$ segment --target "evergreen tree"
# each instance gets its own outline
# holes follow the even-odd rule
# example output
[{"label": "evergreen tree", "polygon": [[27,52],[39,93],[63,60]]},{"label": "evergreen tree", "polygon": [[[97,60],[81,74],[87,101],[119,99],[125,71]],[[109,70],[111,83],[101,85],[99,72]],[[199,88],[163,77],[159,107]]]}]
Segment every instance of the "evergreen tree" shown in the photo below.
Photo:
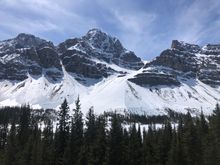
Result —
[{"label": "evergreen tree", "polygon": [[174,129],[173,133],[171,147],[171,149],[170,149],[168,158],[167,165],[177,165],[178,163],[178,145],[176,132]]},{"label": "evergreen tree", "polygon": [[177,159],[176,157],[177,163],[179,165],[185,165],[186,163],[184,155],[183,142],[183,138],[184,134],[183,129],[183,121],[181,117],[179,119],[176,136],[177,136],[176,143],[177,143],[176,146],[176,153]]},{"label": "evergreen tree", "polygon": [[18,133],[18,138],[20,147],[22,148],[28,140],[29,139],[30,131],[30,120],[31,116],[30,111],[31,111],[29,105],[27,106],[25,106],[21,108],[21,115],[19,124]]},{"label": "evergreen tree", "polygon": [[[128,131],[124,124],[129,124],[127,116],[119,115],[115,113],[110,113],[111,119],[107,114],[96,116],[92,107],[86,115],[85,126],[84,128],[83,115],[80,109],[79,97],[76,101],[76,107],[70,124],[69,122],[70,118],[68,114],[69,109],[66,101],[64,101],[61,107],[57,128],[55,134],[53,131],[53,125],[51,120],[45,116],[41,117],[39,114],[36,114],[27,106],[12,109],[8,108],[4,108],[4,112],[0,111],[0,122],[2,134],[1,138],[0,165],[95,165],[118,165],[122,164],[133,165],[188,165],[218,165],[220,160],[220,108],[218,104],[213,114],[206,119],[203,113],[196,118],[191,116],[190,113],[178,117],[178,125],[173,129],[168,118],[161,128],[156,128],[155,125],[149,125],[148,130],[141,132],[140,125],[137,130],[134,120],[138,119],[137,115],[131,120],[133,124]],[[45,123],[43,128],[39,127],[41,122]],[[12,114],[10,110],[14,110]]]},{"label": "evergreen tree", "polygon": [[55,142],[54,144],[53,131],[53,126],[51,121],[50,120],[45,123],[45,127],[43,132],[42,145],[42,165],[54,165],[54,146]]},{"label": "evergreen tree", "polygon": [[109,151],[108,160],[109,165],[123,165],[124,163],[122,159],[123,151],[123,133],[121,123],[119,119],[119,118],[116,113],[112,116],[111,126],[109,136]]},{"label": "evergreen tree", "polygon": [[216,165],[220,162],[220,108],[219,104],[217,104],[215,110],[214,109],[213,114],[210,119],[210,132],[208,136],[209,140],[208,145],[208,152],[207,154],[208,160],[206,160],[207,164],[213,163],[211,164]]},{"label": "evergreen tree", "polygon": [[95,116],[93,107],[92,106],[89,110],[89,111],[86,117],[86,127],[85,138],[85,142],[89,145],[91,145],[95,139],[96,133],[96,127],[95,122],[96,124],[96,118]]},{"label": "evergreen tree", "polygon": [[158,145],[159,149],[159,158],[158,158],[160,162],[160,164],[165,165],[168,160],[168,155],[171,147],[172,137],[172,128],[171,123],[167,121],[164,125],[164,127],[161,131],[160,130],[161,134],[158,138],[159,142],[158,141],[159,147]]},{"label": "evergreen tree", "polygon": [[132,165],[139,165],[143,164],[143,160],[142,157],[143,159],[142,154],[143,154],[142,147],[142,140],[141,135],[140,128],[139,126],[138,132],[135,125],[134,123],[130,130],[129,148],[129,164]]},{"label": "evergreen tree", "polygon": [[42,147],[41,134],[41,130],[38,129],[38,125],[36,125],[34,130],[32,134],[30,139],[31,139],[32,146],[31,155],[30,165],[41,165],[42,163]]},{"label": "evergreen tree", "polygon": [[65,150],[65,154],[64,158],[65,160],[65,164],[81,164],[84,160],[84,152],[83,147],[82,149],[84,139],[83,138],[83,118],[82,120],[83,115],[80,109],[81,109],[81,107],[79,97],[78,97],[75,103],[76,109],[75,107],[74,112],[71,124],[71,131],[67,146]]},{"label": "evergreen tree", "polygon": [[202,111],[200,115],[200,116],[196,118],[196,122],[197,138],[198,136],[197,141],[197,152],[195,154],[196,160],[198,164],[203,165],[205,163],[205,159],[206,155],[205,150],[207,143],[208,128],[208,124]]},{"label": "evergreen tree", "polygon": [[123,136],[123,140],[122,144],[123,148],[123,153],[122,157],[124,164],[125,164],[129,165],[130,163],[130,159],[129,155],[130,149],[129,151],[130,138],[128,130],[125,128],[124,127]]},{"label": "evergreen tree", "polygon": [[16,163],[16,158],[15,156],[17,151],[16,136],[16,131],[15,122],[13,119],[12,123],[9,135],[8,134],[7,145],[5,159],[5,164],[3,165],[15,165]]},{"label": "evergreen tree", "polygon": [[144,164],[149,165],[154,165],[158,164],[158,159],[159,155],[157,137],[155,132],[156,132],[155,126],[151,125],[148,126],[148,132],[144,131],[143,136],[143,142],[144,158]]},{"label": "evergreen tree", "polygon": [[107,149],[107,144],[106,131],[105,126],[106,128],[106,120],[104,116],[99,116],[96,121],[97,132],[96,137],[94,143],[93,162],[91,162],[89,161],[88,163],[99,165],[106,165],[107,163],[108,158]]},{"label": "evergreen tree", "polygon": [[198,150],[198,143],[197,139],[195,126],[192,118],[190,113],[188,111],[186,118],[185,116],[184,126],[183,143],[184,152],[186,163],[186,165],[195,165],[196,163],[196,157],[195,155]]},{"label": "evergreen tree", "polygon": [[86,117],[86,125],[85,136],[84,149],[86,153],[86,158],[88,162],[86,163],[91,164],[92,164],[96,163],[95,150],[95,141],[97,132],[96,119],[93,108],[92,106],[89,110],[89,111]]},{"label": "evergreen tree", "polygon": [[66,99],[65,98],[62,104],[61,103],[60,111],[58,115],[59,124],[58,125],[56,144],[56,149],[55,147],[56,155],[55,154],[56,161],[54,161],[58,164],[62,164],[63,160],[63,157],[64,151],[67,145],[67,143],[69,132],[69,118],[70,120],[69,111],[69,107]]}]

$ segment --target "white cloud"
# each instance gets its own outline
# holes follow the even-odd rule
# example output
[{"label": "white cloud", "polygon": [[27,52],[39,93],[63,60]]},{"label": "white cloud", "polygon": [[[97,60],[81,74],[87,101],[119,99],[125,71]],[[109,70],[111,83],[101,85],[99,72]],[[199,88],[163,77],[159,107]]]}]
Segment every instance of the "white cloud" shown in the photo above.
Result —
[{"label": "white cloud", "polygon": [[88,28],[96,25],[96,21],[94,20],[83,17],[68,8],[67,4],[68,0],[61,4],[61,1],[55,0],[54,1],[50,0],[2,0],[0,3],[0,9],[2,9],[0,12],[0,18],[1,22],[0,27],[6,28],[14,33],[26,32],[31,33],[39,34],[43,32],[57,31],[59,33],[67,33],[70,31],[76,34],[84,32]]},{"label": "white cloud", "polygon": [[[210,32],[220,27],[219,24],[216,23],[212,21],[212,17],[215,13],[219,15],[219,11],[220,3],[219,1],[212,1],[214,0],[206,1],[197,0],[192,3],[186,8],[181,11],[177,18],[176,27],[177,28],[176,33],[177,38],[182,40],[187,41],[194,43],[200,43],[206,36],[210,35]],[[215,34],[220,34],[217,30]]]},{"label": "white cloud", "polygon": [[2,21],[0,26],[11,30],[12,31],[17,33],[22,32],[38,33],[39,31],[43,31],[58,30],[59,28],[54,24],[46,20],[33,20],[17,17],[13,15],[4,15],[6,14],[0,11],[0,15],[1,21]]},{"label": "white cloud", "polygon": [[[97,27],[120,39],[126,48],[135,51],[137,55],[149,59],[159,54],[163,49],[168,48],[172,39],[178,39],[193,43],[200,43],[203,41],[217,41],[220,36],[219,28],[220,28],[219,18],[220,14],[220,1],[214,0],[186,0],[182,0],[175,2],[170,0],[165,2],[161,0],[158,2],[154,1],[150,2],[127,0],[94,0],[92,1],[84,0],[5,0],[0,0],[0,40],[8,38],[21,32],[32,33],[44,37],[48,34],[50,34],[48,39],[52,38],[59,42],[69,37],[78,37],[82,35],[91,28]],[[164,4],[168,6],[160,6]]]},{"label": "white cloud", "polygon": [[155,20],[156,16],[155,14],[140,12],[133,14],[134,13],[129,13],[123,14],[125,13],[121,13],[118,11],[114,11],[114,14],[116,18],[119,22],[121,24],[121,28],[124,28],[122,29],[132,31],[136,33],[141,33],[149,27],[154,20]]}]

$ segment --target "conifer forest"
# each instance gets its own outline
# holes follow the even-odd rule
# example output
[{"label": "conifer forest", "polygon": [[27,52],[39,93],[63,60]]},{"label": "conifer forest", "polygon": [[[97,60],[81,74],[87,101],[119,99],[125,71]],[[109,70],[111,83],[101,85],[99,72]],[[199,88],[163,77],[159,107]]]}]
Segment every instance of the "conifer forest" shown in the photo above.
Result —
[{"label": "conifer forest", "polygon": [[[217,104],[212,116],[204,116],[202,112],[197,116],[193,116],[189,113],[169,116],[146,117],[138,115],[122,115],[115,112],[96,115],[93,108],[89,109],[87,114],[83,115],[81,111],[80,99],[75,102],[75,109],[72,110],[74,114],[69,113],[70,109],[66,100],[62,104],[59,111],[53,119],[49,114],[50,110],[35,111],[28,106],[16,107],[5,107],[0,109],[0,165],[219,165],[220,159],[220,108]],[[140,127],[144,124],[147,127]],[[160,123],[159,128],[156,123]]]}]

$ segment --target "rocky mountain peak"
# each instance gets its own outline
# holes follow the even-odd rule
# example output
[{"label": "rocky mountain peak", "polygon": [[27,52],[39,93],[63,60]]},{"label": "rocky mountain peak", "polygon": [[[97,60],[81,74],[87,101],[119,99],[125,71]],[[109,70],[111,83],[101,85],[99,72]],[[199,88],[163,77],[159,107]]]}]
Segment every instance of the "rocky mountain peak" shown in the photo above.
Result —
[{"label": "rocky mountain peak", "polygon": [[[7,40],[0,42],[0,78],[2,85],[1,93],[7,94],[11,92],[12,99],[16,97],[27,103],[29,95],[23,100],[23,93],[34,90],[39,91],[34,98],[30,98],[30,104],[34,101],[37,104],[43,100],[53,100],[54,104],[59,100],[67,96],[70,98],[79,93],[78,90],[85,91],[84,96],[90,95],[87,99],[91,100],[94,98],[99,101],[104,98],[113,98],[117,97],[122,99],[120,106],[115,105],[115,100],[112,101],[116,107],[122,106],[123,110],[125,105],[136,111],[136,108],[141,109],[150,107],[150,103],[155,102],[155,107],[158,108],[158,98],[164,103],[163,107],[173,108],[176,105],[184,106],[180,108],[188,108],[188,102],[185,100],[194,100],[191,105],[196,105],[202,101],[214,103],[219,96],[219,90],[210,102],[210,90],[215,91],[219,89],[220,83],[220,45],[209,44],[201,48],[197,45],[187,43],[175,40],[172,43],[171,47],[163,51],[160,55],[150,62],[146,63],[145,68],[141,59],[136,56],[133,52],[125,49],[119,40],[97,29],[91,29],[86,35],[80,38],[69,39],[55,47],[51,45],[52,43],[29,34],[19,34],[16,38]],[[10,84],[6,86],[4,80],[10,80],[6,82],[17,82],[18,86],[14,86],[8,91]],[[92,94],[97,92],[98,90],[101,94],[97,98]],[[209,90],[200,92],[201,86]],[[46,92],[40,92],[39,86]],[[133,100],[135,107],[129,103]],[[90,87],[95,84],[95,89]],[[84,102],[89,102],[85,98]],[[94,89],[96,92],[90,92]],[[102,81],[104,83],[96,83]],[[1,97],[3,101],[5,97]],[[103,104],[104,107],[108,104]]]},{"label": "rocky mountain peak", "polygon": [[130,80],[134,82],[143,85],[154,85],[156,81],[161,85],[180,85],[181,83],[190,79],[197,79],[204,83],[209,85],[213,87],[220,87],[220,80],[219,76],[220,72],[220,45],[216,44],[209,44],[201,48],[200,46],[179,41],[173,40],[171,45],[171,49],[166,49],[157,57],[152,61],[148,63],[144,66],[144,70],[142,74],[138,74],[136,77]]},{"label": "rocky mountain peak", "polygon": [[101,30],[97,28],[92,28],[94,29],[90,29],[87,33],[86,36],[90,36],[101,35],[108,35],[106,33],[101,31]]},{"label": "rocky mountain peak", "polygon": [[86,35],[83,37],[88,39],[103,38],[110,38],[108,37],[113,38],[115,37],[112,37],[108,34],[102,31],[101,29],[93,28],[94,29],[90,29],[86,34]]},{"label": "rocky mountain peak", "polygon": [[201,50],[200,46],[194,44],[190,44],[182,41],[174,40],[173,40],[171,45],[171,49],[176,49],[180,51],[187,51],[195,53],[200,51]]},{"label": "rocky mountain peak", "polygon": [[[106,67],[100,63],[104,63],[115,64],[121,67],[135,70],[139,69],[143,66],[143,62],[133,52],[129,51],[123,47],[120,41],[116,38],[98,29],[90,29],[83,37],[79,38],[69,39],[62,43],[58,45],[58,51],[63,62],[64,66],[66,66],[67,71],[72,72],[76,72],[76,64],[78,67],[78,61],[82,61],[82,64],[80,66],[81,70],[77,70],[77,72],[85,74],[84,72],[89,69],[92,70],[96,70],[89,76],[92,77],[102,77],[103,73],[97,75],[97,64],[93,62],[96,60],[100,61],[100,62],[98,67],[102,66],[101,69]],[[95,66],[92,69],[91,66]],[[105,75],[109,75],[106,72]]]},{"label": "rocky mountain peak", "polygon": [[47,41],[38,37],[33,36],[35,35],[30,34],[20,33],[21,34],[17,34],[19,35],[14,39],[16,43],[16,48],[28,48],[35,47],[33,48],[40,47],[46,47],[46,46],[50,47],[54,47],[53,43],[49,41]]},{"label": "rocky mountain peak", "polygon": [[36,37],[34,35],[25,33],[19,33],[16,38],[18,40],[24,40],[22,41],[29,39],[27,38],[35,39]]},{"label": "rocky mountain peak", "polygon": [[67,40],[61,43],[56,47],[50,42],[30,34],[21,33],[15,38],[0,42],[0,75],[2,79],[19,80],[23,80],[27,78],[27,74],[39,76],[43,74],[55,80],[59,79],[62,75],[61,61],[66,71],[74,74],[80,77],[91,78],[97,79],[109,76],[117,72],[110,65],[114,64],[122,68],[132,69],[135,70],[139,69],[143,66],[143,62],[132,52],[124,48],[119,40],[98,29],[90,29],[86,35],[80,38],[67,39]]},{"label": "rocky mountain peak", "polygon": [[111,36],[104,32],[99,29],[92,29],[88,31],[86,35],[82,37],[82,38],[94,47],[109,52],[115,51],[116,48],[118,51],[122,51],[125,50],[120,41],[116,38]]},{"label": "rocky mountain peak", "polygon": [[107,39],[109,37],[106,33],[101,31],[102,30],[98,29],[93,28],[95,29],[90,29],[86,34],[86,35],[82,37],[84,39],[89,41],[100,40],[102,41]]},{"label": "rocky mountain peak", "polygon": [[220,53],[220,44],[208,44],[203,47],[202,48],[201,53],[208,55],[219,55]]},{"label": "rocky mountain peak", "polygon": [[52,42],[45,40],[30,34],[20,33],[17,37],[7,40],[0,42],[0,73],[1,79],[16,80],[22,80],[26,79],[29,75],[40,76],[43,74],[49,78],[54,80],[61,77],[61,69],[60,60],[54,46]]}]

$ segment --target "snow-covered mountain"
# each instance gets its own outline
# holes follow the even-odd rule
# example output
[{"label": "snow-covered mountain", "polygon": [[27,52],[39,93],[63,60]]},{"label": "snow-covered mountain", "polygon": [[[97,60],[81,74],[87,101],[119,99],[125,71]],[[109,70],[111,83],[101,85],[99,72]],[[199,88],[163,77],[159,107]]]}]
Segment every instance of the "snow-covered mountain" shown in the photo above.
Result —
[{"label": "snow-covered mountain", "polygon": [[55,47],[53,43],[28,34],[19,34],[16,38],[3,41],[0,42],[0,105],[18,105],[28,103],[37,108],[57,108],[66,97],[72,108],[74,103],[79,94],[81,101],[82,109],[85,113],[92,106],[94,106],[95,111],[99,113],[109,110],[118,110],[122,111],[126,110],[136,113],[145,113],[149,115],[167,113],[167,109],[171,109],[180,112],[186,112],[190,109],[194,113],[198,113],[202,110],[207,114],[211,113],[216,104],[220,99],[220,45],[207,45],[203,47],[174,40],[172,43],[171,48],[164,51],[156,58],[150,62],[145,63],[132,52],[124,48],[119,40],[97,29],[92,29],[83,37],[69,39]]}]

